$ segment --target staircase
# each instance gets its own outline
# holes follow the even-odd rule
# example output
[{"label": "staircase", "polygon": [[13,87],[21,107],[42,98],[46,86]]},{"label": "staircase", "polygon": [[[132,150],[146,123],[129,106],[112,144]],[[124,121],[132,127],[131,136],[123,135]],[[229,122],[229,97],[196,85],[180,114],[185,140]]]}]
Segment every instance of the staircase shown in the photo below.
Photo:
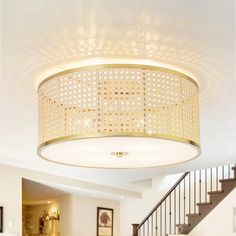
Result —
[{"label": "staircase", "polygon": [[176,183],[145,218],[140,224],[133,224],[133,236],[162,236],[184,234],[188,234],[225,198],[236,186],[236,166],[230,165],[201,170],[184,173]]}]

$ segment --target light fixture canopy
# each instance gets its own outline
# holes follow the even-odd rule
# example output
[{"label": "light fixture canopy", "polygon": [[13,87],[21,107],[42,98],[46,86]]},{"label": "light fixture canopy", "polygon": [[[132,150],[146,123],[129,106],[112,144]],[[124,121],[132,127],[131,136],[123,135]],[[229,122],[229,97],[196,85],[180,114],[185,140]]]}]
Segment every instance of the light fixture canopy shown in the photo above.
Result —
[{"label": "light fixture canopy", "polygon": [[42,158],[58,163],[78,166],[104,168],[136,168],[160,166],[183,162],[197,157],[200,152],[199,121],[199,104],[198,100],[199,88],[197,82],[187,75],[175,70],[162,67],[138,64],[128,64],[116,63],[114,64],[103,64],[81,67],[64,71],[51,76],[40,83],[38,87],[39,103],[39,140],[38,153]]}]

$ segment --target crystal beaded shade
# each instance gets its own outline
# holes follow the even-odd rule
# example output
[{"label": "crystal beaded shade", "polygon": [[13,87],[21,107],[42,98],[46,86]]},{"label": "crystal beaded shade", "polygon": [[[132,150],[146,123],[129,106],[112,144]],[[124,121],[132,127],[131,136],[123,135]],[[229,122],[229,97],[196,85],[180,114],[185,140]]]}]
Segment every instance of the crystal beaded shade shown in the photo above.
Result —
[{"label": "crystal beaded shade", "polygon": [[92,167],[113,168],[134,168],[166,165],[186,161],[195,157],[199,154],[199,130],[198,85],[193,79],[182,73],[166,68],[142,65],[114,64],[88,66],[65,71],[54,75],[48,78],[41,83],[38,90],[39,100],[39,146],[38,151],[40,156],[48,160],[64,164]]}]

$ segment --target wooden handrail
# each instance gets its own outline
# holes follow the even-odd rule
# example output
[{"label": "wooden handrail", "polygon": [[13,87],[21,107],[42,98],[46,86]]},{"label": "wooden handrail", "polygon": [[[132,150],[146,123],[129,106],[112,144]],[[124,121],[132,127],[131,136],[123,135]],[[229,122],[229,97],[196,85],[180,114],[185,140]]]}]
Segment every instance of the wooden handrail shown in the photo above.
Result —
[{"label": "wooden handrail", "polygon": [[139,225],[137,228],[137,231],[148,219],[148,218],[152,216],[152,215],[159,207],[166,199],[176,188],[181,182],[190,172],[185,172],[180,178],[174,185],[165,195],[158,203],[150,212]]}]

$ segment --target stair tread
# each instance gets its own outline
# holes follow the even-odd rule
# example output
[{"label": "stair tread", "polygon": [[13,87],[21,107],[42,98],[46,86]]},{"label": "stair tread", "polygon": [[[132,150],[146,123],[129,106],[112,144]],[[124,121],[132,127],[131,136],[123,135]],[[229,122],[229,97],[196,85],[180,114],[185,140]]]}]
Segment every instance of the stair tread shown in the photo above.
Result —
[{"label": "stair tread", "polygon": [[203,202],[201,203],[197,203],[198,207],[199,206],[212,205],[212,202]]},{"label": "stair tread", "polygon": [[176,224],[177,227],[189,227],[191,225],[189,224]]},{"label": "stair tread", "polygon": [[201,215],[200,213],[189,213],[191,214],[186,214],[187,217],[197,217]]},{"label": "stair tread", "polygon": [[236,179],[234,178],[230,178],[228,179],[221,179],[220,182],[231,182],[236,181]]},{"label": "stair tread", "polygon": [[208,194],[220,194],[225,192],[222,190],[218,190],[216,191],[209,191]]}]

